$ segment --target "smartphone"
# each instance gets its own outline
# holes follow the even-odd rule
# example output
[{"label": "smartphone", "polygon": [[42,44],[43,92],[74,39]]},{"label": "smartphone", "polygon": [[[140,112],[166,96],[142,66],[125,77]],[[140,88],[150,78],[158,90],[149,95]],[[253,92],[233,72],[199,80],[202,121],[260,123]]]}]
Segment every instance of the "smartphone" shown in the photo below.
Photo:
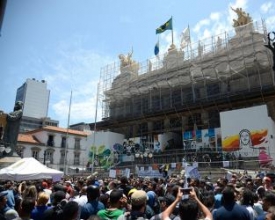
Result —
[{"label": "smartphone", "polygon": [[190,194],[190,191],[192,191],[192,188],[181,188],[181,192],[184,194]]}]

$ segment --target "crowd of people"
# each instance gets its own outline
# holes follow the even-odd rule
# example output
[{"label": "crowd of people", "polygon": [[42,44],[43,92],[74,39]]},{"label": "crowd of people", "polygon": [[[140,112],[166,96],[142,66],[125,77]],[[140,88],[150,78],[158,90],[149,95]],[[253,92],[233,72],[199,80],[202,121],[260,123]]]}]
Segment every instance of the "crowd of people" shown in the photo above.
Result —
[{"label": "crowd of people", "polygon": [[252,177],[247,175],[233,174],[229,179],[222,177],[213,182],[208,179],[173,177],[160,178],[138,177],[131,176],[128,178],[124,176],[115,179],[111,178],[99,178],[94,175],[87,177],[68,178],[58,182],[52,182],[52,180],[20,181],[22,182],[6,181],[1,181],[0,190],[0,220],[27,220],[31,219],[36,220],[103,220],[107,219],[114,220],[148,219],[157,220],[162,219],[167,220],[172,219],[177,220],[181,219],[192,220],[198,219],[213,220],[275,220],[275,193],[272,178],[261,174]]}]

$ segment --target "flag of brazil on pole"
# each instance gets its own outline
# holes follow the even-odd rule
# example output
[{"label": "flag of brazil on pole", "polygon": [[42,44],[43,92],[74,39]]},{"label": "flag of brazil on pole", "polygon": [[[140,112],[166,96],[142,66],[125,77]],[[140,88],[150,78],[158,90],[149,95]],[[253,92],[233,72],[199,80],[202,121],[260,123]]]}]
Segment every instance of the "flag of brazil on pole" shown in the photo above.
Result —
[{"label": "flag of brazil on pole", "polygon": [[172,16],[169,20],[162,25],[156,29],[156,34],[159,34],[165,32],[167,30],[172,30],[173,29],[172,26]]}]

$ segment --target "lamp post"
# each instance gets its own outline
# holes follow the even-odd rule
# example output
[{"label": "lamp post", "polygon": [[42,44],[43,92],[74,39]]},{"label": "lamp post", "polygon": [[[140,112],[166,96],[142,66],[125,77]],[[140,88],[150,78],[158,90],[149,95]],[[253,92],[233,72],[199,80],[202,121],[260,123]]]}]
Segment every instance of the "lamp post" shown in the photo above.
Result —
[{"label": "lamp post", "polygon": [[97,117],[97,113],[98,103],[98,99],[99,93],[100,83],[98,83],[97,86],[97,91],[96,102],[95,117],[94,127],[93,140],[93,145],[95,148],[94,153],[93,151],[92,162],[92,168],[91,172],[94,173],[94,169],[95,157],[95,153],[97,152],[96,141],[96,131],[97,127],[96,129]]}]

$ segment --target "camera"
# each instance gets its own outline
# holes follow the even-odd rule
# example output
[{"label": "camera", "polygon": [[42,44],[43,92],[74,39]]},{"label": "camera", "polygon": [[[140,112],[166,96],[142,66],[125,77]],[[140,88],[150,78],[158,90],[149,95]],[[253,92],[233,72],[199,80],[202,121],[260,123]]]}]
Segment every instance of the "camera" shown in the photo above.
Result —
[{"label": "camera", "polygon": [[192,190],[192,188],[181,188],[181,192],[184,194],[190,194],[190,193]]}]

